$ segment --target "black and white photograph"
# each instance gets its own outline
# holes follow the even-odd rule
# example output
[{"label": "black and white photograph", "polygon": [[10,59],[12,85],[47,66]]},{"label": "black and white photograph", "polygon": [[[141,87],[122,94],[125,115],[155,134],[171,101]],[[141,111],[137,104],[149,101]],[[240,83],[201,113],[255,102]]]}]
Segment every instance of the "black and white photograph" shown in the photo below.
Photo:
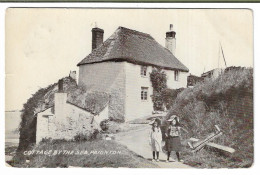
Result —
[{"label": "black and white photograph", "polygon": [[250,168],[254,162],[254,113],[253,68],[254,64],[253,35],[253,11],[249,9],[167,9],[57,8],[8,8],[5,12],[5,161],[7,167],[32,168],[180,168],[186,169],[239,168]]}]

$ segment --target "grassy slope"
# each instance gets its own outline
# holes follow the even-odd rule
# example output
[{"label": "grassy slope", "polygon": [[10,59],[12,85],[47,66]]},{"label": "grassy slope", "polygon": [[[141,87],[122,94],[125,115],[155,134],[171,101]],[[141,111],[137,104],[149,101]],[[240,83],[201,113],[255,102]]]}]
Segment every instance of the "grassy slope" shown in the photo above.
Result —
[{"label": "grassy slope", "polygon": [[113,154],[103,155],[99,154],[81,155],[61,155],[63,154],[53,156],[39,155],[28,156],[27,159],[31,160],[29,164],[24,163],[14,164],[14,166],[19,167],[67,167],[71,166],[80,167],[130,167],[135,168],[148,167],[152,167],[156,168],[158,166],[151,162],[141,157],[130,151],[125,147],[119,144],[112,140],[108,141],[104,140],[96,140],[91,142],[83,142],[61,141],[43,142],[34,148],[36,150],[66,150],[83,151],[87,150],[90,154],[91,151],[120,151],[120,154]]},{"label": "grassy slope", "polygon": [[189,164],[200,167],[248,167],[252,165],[253,159],[253,70],[241,68],[242,69],[232,70],[223,74],[215,80],[209,79],[204,82],[198,84],[193,88],[188,88],[179,94],[176,99],[172,108],[166,117],[167,119],[171,114],[176,114],[181,117],[181,122],[185,128],[189,131],[189,134],[182,135],[184,140],[190,137],[203,138],[209,133],[213,131],[215,123],[223,130],[224,135],[214,141],[214,142],[234,148],[236,151],[234,154],[230,155],[223,154],[216,150],[204,150],[193,156],[187,148],[183,155]]}]

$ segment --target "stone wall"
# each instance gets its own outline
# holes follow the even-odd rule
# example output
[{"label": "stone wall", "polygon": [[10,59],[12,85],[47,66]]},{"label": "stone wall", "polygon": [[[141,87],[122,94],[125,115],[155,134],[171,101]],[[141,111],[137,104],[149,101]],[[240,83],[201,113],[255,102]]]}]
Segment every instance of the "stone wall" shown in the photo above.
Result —
[{"label": "stone wall", "polygon": [[51,116],[51,115],[47,116],[47,114],[50,114],[50,109],[38,114],[37,117],[37,126],[36,139],[36,143],[39,143],[43,138],[62,139],[70,140],[72,139],[78,134],[83,133],[81,134],[86,134],[91,130],[94,128],[99,129],[100,129],[99,125],[100,121],[107,119],[108,119],[108,107],[105,108],[99,115],[95,116],[88,112],[72,104],[66,103],[64,109],[65,116],[62,122],[61,122],[60,118],[55,115]]}]

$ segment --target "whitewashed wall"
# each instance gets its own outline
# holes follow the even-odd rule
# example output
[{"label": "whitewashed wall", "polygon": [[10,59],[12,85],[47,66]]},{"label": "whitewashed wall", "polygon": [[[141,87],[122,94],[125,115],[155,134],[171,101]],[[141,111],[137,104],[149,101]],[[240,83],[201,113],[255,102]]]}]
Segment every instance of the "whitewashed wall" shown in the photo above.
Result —
[{"label": "whitewashed wall", "polygon": [[167,84],[168,88],[172,89],[185,88],[187,87],[187,76],[190,74],[187,72],[183,72],[179,71],[179,77],[178,81],[175,81],[174,77],[175,75],[174,76],[174,71],[170,70],[164,70],[167,76]]},{"label": "whitewashed wall", "polygon": [[55,128],[52,129],[56,131],[52,134],[52,138],[57,139],[68,139],[66,140],[72,139],[78,133],[83,133],[83,135],[85,131],[90,130],[91,124],[90,124],[94,116],[90,113],[80,108],[68,103],[66,103],[64,108],[59,109],[55,107],[55,113],[62,109],[64,110],[65,117],[64,115],[62,123],[60,119],[62,117],[55,115],[55,117],[59,120],[55,120]]},{"label": "whitewashed wall", "polygon": [[[152,66],[148,66],[147,71],[147,76],[143,77],[140,75],[141,67],[142,66],[138,65],[126,62],[102,62],[104,63],[88,64],[80,66],[79,71],[79,85],[85,86],[89,90],[93,90],[97,91],[114,93],[110,101],[109,109],[109,116],[122,118],[126,121],[132,120],[138,118],[152,114],[153,109],[153,105],[151,97],[153,90],[151,85],[149,72],[150,74],[152,70]],[[174,71],[169,70],[165,70],[167,77],[167,84],[168,88],[175,89],[187,86],[187,79],[188,73],[184,72],[179,72],[179,80],[177,81],[174,80]],[[148,101],[142,101],[141,99],[141,87],[148,87]]]},{"label": "whitewashed wall", "polygon": [[[151,115],[153,110],[153,105],[151,96],[153,93],[153,88],[152,88],[149,74],[152,70],[152,67],[147,67],[147,76],[145,77],[141,76],[140,72],[141,70],[141,66],[125,62],[126,82],[126,87],[125,108],[125,120],[127,121],[142,117],[149,115]],[[141,87],[148,87],[148,97],[147,101],[142,101],[141,98]]]},{"label": "whitewashed wall", "polygon": [[[150,66],[147,67],[147,75],[148,76],[144,77],[140,75],[141,67],[140,65],[137,65],[125,62],[126,82],[126,88],[125,109],[125,115],[126,121],[129,121],[138,118],[146,116],[151,115],[153,110],[153,104],[151,96],[153,94],[153,90],[152,85],[150,79],[150,74],[152,71],[152,67]],[[187,79],[188,73],[186,72],[180,72],[179,70],[179,77],[178,81],[174,81],[174,71],[170,70],[164,70],[167,76],[167,84],[168,88],[175,89],[182,88],[187,86]],[[141,87],[148,87],[148,97],[147,101],[142,101],[141,98]]]},{"label": "whitewashed wall", "polygon": [[[83,133],[83,134],[89,131],[92,126],[96,128],[96,129],[100,129],[99,125],[102,120],[108,119],[108,107],[105,108],[99,115],[95,116],[88,112],[74,105],[69,103],[65,103],[64,106],[59,105],[55,108],[55,112],[58,112],[58,114],[62,114],[58,110],[64,110],[64,116],[59,116],[55,115],[53,116],[45,117],[43,116],[49,113],[50,113],[50,109],[38,114],[37,117],[36,143],[38,143],[44,138],[60,139],[64,139],[68,140],[72,139],[79,133]],[[92,120],[94,116],[94,122],[92,124]],[[61,122],[60,123],[62,117],[63,121]]]},{"label": "whitewashed wall", "polygon": [[[53,119],[54,116],[53,115],[51,112],[51,108],[48,109],[42,112],[37,114],[37,118],[36,133],[36,143],[38,143],[44,138],[48,138],[50,137],[49,128],[49,121]],[[51,115],[53,116],[50,116]]]}]

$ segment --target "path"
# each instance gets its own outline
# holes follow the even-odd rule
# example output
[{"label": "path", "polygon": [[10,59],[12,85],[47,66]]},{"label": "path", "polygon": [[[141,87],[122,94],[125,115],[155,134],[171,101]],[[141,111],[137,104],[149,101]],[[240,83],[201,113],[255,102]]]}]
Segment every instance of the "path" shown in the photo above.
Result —
[{"label": "path", "polygon": [[[130,150],[140,155],[146,159],[151,160],[152,156],[152,154],[148,139],[149,132],[150,126],[148,125],[144,125],[143,128],[137,130],[133,130],[128,132],[123,132],[116,135],[116,141],[123,145],[127,146],[129,150]],[[160,153],[160,162],[153,162],[158,165],[162,168],[193,168],[189,166],[179,162],[171,162],[167,163],[165,162],[166,158],[166,154],[162,153]]]}]

